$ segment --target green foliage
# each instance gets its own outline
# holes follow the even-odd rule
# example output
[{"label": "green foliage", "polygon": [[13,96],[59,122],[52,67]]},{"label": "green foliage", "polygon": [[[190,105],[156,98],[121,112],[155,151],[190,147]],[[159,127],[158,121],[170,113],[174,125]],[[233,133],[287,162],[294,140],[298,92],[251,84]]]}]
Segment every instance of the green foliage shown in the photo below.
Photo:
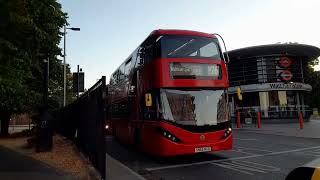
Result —
[{"label": "green foliage", "polygon": [[309,62],[309,66],[308,64],[306,71],[305,78],[306,83],[311,85],[312,86],[312,90],[310,99],[309,100],[311,107],[316,108],[320,108],[320,72],[318,71],[314,71],[314,65],[318,64],[319,63],[319,59],[315,59],[315,60]]},{"label": "green foliage", "polygon": [[[63,68],[61,60],[57,59],[57,56],[61,55],[61,50],[58,46],[63,34],[59,31],[66,24],[67,14],[62,12],[60,4],[55,0],[0,0],[0,95],[0,110],[7,110],[17,112],[28,111],[41,104],[43,89],[43,79],[44,59],[50,59],[49,103],[54,108],[60,107],[62,101],[63,85]],[[70,74],[70,67],[67,72]]]}]

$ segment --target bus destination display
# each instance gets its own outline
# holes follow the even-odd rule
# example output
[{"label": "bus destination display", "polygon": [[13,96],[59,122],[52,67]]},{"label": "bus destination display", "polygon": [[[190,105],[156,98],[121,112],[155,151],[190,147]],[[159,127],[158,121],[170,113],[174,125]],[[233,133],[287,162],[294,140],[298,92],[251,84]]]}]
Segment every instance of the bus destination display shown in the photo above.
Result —
[{"label": "bus destination display", "polygon": [[221,72],[220,70],[220,66],[216,64],[208,64],[188,63],[183,63],[175,62],[170,64],[170,68],[171,78],[176,79],[219,79],[220,77]]}]

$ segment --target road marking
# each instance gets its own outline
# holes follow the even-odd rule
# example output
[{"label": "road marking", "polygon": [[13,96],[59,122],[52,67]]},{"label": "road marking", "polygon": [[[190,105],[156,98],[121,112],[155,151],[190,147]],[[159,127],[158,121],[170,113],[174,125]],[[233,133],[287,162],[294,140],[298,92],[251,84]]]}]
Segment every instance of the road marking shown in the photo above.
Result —
[{"label": "road marking", "polygon": [[303,152],[298,152],[298,154],[302,155],[306,155],[318,157],[320,156],[320,149],[317,149],[315,150]]},{"label": "road marking", "polygon": [[[220,164],[224,165],[228,165],[234,167],[235,169],[239,168],[237,169],[241,169],[249,171],[264,173],[266,173],[266,172],[261,170],[250,167],[243,166],[235,164],[233,163],[235,162],[229,162],[231,163],[227,162],[223,162]],[[212,163],[210,164],[218,165],[221,163]]]},{"label": "road marking", "polygon": [[243,166],[247,166],[254,167],[254,168],[266,171],[280,171],[280,168],[273,166],[264,164],[258,163],[247,161],[232,161],[236,164],[242,165]]},{"label": "road marking", "polygon": [[307,154],[305,155],[316,156],[316,157],[320,156],[320,152],[315,152],[311,151],[311,152],[300,153],[303,155],[304,155]]},{"label": "road marking", "polygon": [[318,150],[314,150],[313,152],[320,152],[320,149],[316,149]]},{"label": "road marking", "polygon": [[256,155],[253,153],[245,152],[240,149],[235,149],[237,150],[230,150],[232,151],[245,154],[250,155]]},{"label": "road marking", "polygon": [[311,152],[297,152],[296,154],[304,156],[307,155],[308,156],[319,157],[320,155],[319,154],[315,154]]},{"label": "road marking", "polygon": [[232,161],[230,162],[211,163],[210,164],[225,168],[240,172],[248,175],[254,175],[254,173],[265,173],[269,172],[280,171],[280,168],[268,165],[253,162],[245,161]]},{"label": "road marking", "polygon": [[249,138],[245,139],[239,138],[233,138],[234,140],[247,141],[257,141],[257,139]]},{"label": "road marking", "polygon": [[272,153],[275,151],[263,150],[265,149],[251,148],[243,147],[239,146],[235,146],[235,148],[241,149],[252,150],[265,152]]},{"label": "road marking", "polygon": [[249,172],[237,169],[231,166],[223,165],[224,164],[219,164],[215,163],[217,164],[213,164],[219,166],[220,167],[229,169],[240,172],[241,173],[249,175],[254,175],[254,174]]},{"label": "road marking", "polygon": [[199,162],[193,163],[189,163],[173,165],[164,166],[156,167],[146,168],[146,170],[151,171],[159,170],[176,168],[183,167],[191,166],[196,165],[200,165],[212,163],[218,162],[222,162],[234,160],[239,160],[252,158],[268,156],[284,154],[295,152],[299,152],[302,151],[315,149],[320,148],[320,146],[313,146],[315,147],[311,147],[295,149],[291,150],[274,152],[263,154],[259,154],[246,156],[230,158],[228,159],[222,159],[206,161]]},{"label": "road marking", "polygon": [[320,152],[316,151],[312,151],[308,153],[314,154],[318,156],[320,155]]}]

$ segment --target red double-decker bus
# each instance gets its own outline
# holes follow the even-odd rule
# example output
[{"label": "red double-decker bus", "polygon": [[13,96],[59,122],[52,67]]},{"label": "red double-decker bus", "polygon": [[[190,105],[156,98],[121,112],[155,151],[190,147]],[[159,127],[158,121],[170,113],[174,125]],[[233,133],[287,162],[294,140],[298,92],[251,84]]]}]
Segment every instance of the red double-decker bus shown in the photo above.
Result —
[{"label": "red double-decker bus", "polygon": [[154,30],[147,38],[120,66],[112,75],[108,87],[108,97],[109,111],[107,123],[108,128],[116,138],[125,143],[134,145],[141,150],[154,155],[165,156],[232,149],[232,134],[228,111],[228,99],[227,95],[228,81],[225,58],[222,53],[217,37],[214,35],[200,32],[183,30]]}]

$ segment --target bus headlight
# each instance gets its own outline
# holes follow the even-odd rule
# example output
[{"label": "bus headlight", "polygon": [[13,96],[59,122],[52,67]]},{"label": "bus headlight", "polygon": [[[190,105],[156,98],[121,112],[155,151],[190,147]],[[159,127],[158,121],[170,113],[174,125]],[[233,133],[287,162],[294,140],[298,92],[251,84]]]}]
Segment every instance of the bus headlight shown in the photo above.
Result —
[{"label": "bus headlight", "polygon": [[225,130],[224,137],[225,138],[229,136],[232,132],[232,130],[229,126],[229,128]]},{"label": "bus headlight", "polygon": [[158,127],[156,128],[159,133],[164,137],[169,140],[177,143],[182,141],[176,137],[172,134],[164,129],[160,127]]},{"label": "bus headlight", "polygon": [[109,125],[107,124],[105,127],[106,131],[107,130],[109,129]]}]

